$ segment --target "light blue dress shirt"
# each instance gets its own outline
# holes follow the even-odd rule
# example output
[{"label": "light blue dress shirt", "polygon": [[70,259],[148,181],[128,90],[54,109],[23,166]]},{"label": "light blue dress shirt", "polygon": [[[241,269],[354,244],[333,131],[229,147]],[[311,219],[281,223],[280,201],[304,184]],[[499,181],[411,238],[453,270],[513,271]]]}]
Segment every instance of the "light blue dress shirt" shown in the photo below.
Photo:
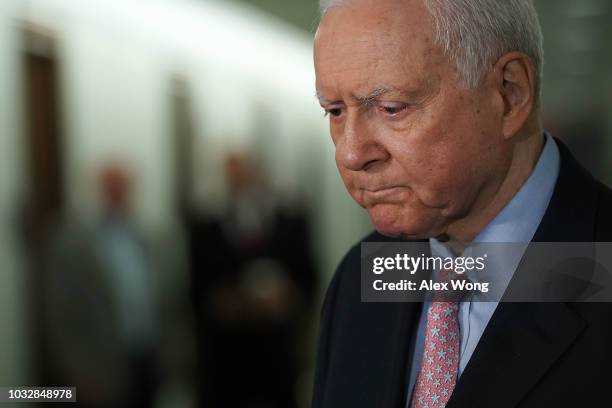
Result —
[{"label": "light blue dress shirt", "polygon": [[[533,237],[542,219],[550,201],[559,173],[560,157],[558,148],[554,140],[549,134],[545,133],[545,145],[533,172],[514,197],[494,219],[478,234],[472,243],[526,243],[523,247],[513,245],[514,250],[504,250],[494,251],[488,250],[487,269],[495,272],[495,285],[503,291],[507,286],[515,271],[527,245]],[[472,294],[460,302],[459,315],[460,337],[460,354],[458,376],[461,376],[498,304],[496,301],[477,301],[478,294]],[[409,371],[409,385],[406,404],[410,404],[415,383],[419,374],[425,338],[426,318],[430,302],[425,302],[419,321],[414,348],[414,356]],[[431,256],[455,256],[447,246],[434,238],[430,238]],[[468,278],[474,282],[482,281],[482,276],[473,276],[468,273]],[[471,246],[464,251],[464,256],[470,253]]]}]

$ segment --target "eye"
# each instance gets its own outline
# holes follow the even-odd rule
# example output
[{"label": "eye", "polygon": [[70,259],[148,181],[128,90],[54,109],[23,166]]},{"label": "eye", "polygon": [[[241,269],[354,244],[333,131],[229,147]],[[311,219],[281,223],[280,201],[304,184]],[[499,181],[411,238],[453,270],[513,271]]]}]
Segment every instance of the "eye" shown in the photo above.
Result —
[{"label": "eye", "polygon": [[327,107],[329,108],[324,108],[325,112],[325,116],[329,116],[336,117],[340,116],[342,113],[342,108],[340,107]]},{"label": "eye", "polygon": [[408,109],[408,104],[402,103],[395,103],[391,104],[380,105],[379,110],[384,114],[388,116],[394,117],[397,116]]}]

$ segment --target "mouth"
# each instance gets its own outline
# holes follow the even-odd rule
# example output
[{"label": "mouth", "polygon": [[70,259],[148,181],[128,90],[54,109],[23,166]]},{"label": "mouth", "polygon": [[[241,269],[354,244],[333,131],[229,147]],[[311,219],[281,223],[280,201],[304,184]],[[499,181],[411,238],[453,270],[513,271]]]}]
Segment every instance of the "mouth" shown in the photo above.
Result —
[{"label": "mouth", "polygon": [[373,205],[374,204],[384,203],[398,201],[402,198],[402,193],[406,191],[407,187],[395,186],[388,187],[373,189],[364,189],[362,190],[365,200],[369,203]]}]

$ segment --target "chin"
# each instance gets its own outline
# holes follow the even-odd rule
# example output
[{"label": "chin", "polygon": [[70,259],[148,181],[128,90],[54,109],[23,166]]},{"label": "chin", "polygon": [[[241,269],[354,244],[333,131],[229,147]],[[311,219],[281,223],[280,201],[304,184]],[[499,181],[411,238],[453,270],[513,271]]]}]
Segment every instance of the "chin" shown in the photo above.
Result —
[{"label": "chin", "polygon": [[388,237],[394,238],[411,240],[418,239],[425,239],[439,235],[445,231],[439,229],[433,219],[425,214],[416,214],[412,212],[407,213],[394,211],[387,212],[370,209],[369,214],[372,222],[375,228],[379,233]]},{"label": "chin", "polygon": [[375,228],[380,234],[390,238],[393,238],[403,240],[413,240],[426,239],[430,237],[430,235],[425,233],[421,233],[416,231],[412,231],[405,229],[392,228],[382,227],[375,224]]}]

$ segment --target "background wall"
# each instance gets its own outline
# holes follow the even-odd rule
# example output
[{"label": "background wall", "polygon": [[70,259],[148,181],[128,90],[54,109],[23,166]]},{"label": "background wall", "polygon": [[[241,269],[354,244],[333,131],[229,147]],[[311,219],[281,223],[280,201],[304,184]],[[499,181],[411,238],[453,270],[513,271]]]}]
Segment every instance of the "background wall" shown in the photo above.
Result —
[{"label": "background wall", "polygon": [[0,384],[23,383],[28,373],[27,338],[25,334],[25,311],[23,270],[21,263],[21,253],[15,231],[19,197],[23,191],[24,176],[21,165],[20,156],[22,149],[20,138],[21,127],[19,106],[21,99],[18,86],[20,78],[19,64],[16,55],[19,48],[14,18],[21,10],[20,1],[7,1],[0,3],[0,124],[1,128],[0,135],[0,281],[0,319],[3,323],[0,335]]},{"label": "background wall", "polygon": [[[101,212],[96,179],[99,168],[110,160],[124,162],[136,179],[132,215],[142,229],[162,244],[159,250],[172,258],[178,226],[175,195],[176,177],[172,111],[173,81],[178,79],[186,85],[194,144],[191,152],[194,163],[192,206],[202,212],[222,212],[226,204],[223,162],[226,152],[249,149],[259,154],[280,201],[302,202],[310,214],[313,231],[312,242],[324,287],[344,251],[369,229],[369,221],[348,197],[336,173],[326,121],[316,102],[311,57],[311,33],[241,3],[215,1],[115,0],[100,2],[96,0],[10,0],[0,4],[0,121],[2,128],[0,143],[0,318],[3,323],[0,333],[0,384],[29,384],[35,371],[30,360],[32,335],[29,297],[34,296],[28,278],[22,233],[24,218],[23,205],[29,189],[27,129],[23,77],[24,29],[37,31],[54,40],[58,65],[59,108],[66,206],[64,216],[92,224]],[[165,273],[175,274],[172,264]]]}]

